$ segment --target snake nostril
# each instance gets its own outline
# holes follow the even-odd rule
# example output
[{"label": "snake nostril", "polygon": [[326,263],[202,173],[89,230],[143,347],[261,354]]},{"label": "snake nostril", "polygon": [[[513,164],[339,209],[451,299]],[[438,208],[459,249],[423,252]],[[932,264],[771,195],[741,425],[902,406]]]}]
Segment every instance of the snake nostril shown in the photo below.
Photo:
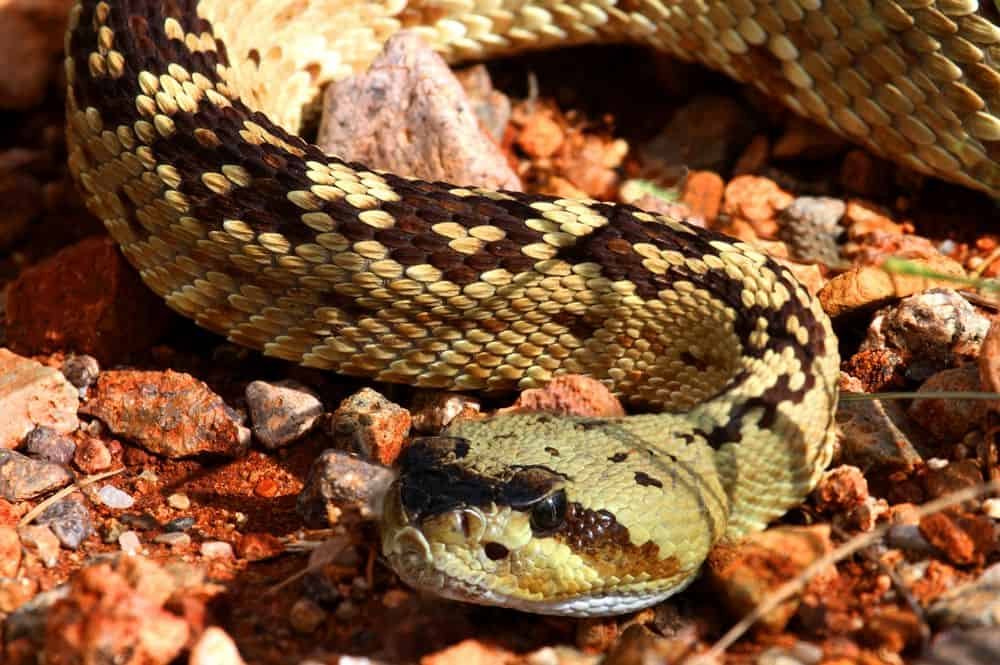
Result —
[{"label": "snake nostril", "polygon": [[493,542],[488,542],[483,545],[484,552],[489,559],[493,561],[497,561],[505,558],[508,556],[509,552],[508,548],[499,543]]}]

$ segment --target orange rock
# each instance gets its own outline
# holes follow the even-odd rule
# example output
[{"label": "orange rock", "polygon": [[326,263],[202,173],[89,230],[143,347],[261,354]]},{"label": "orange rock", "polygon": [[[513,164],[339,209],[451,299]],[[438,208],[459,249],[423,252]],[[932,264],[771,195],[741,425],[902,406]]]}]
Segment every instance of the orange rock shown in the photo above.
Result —
[{"label": "orange rock", "polygon": [[70,351],[92,355],[104,366],[122,362],[130,353],[150,347],[166,331],[171,315],[164,303],[143,285],[138,275],[124,259],[111,239],[106,237],[94,237],[82,241],[23,271],[9,289],[6,314],[8,342],[12,350],[26,355]]},{"label": "orange rock", "polygon": [[529,116],[525,122],[517,138],[518,145],[530,156],[536,158],[545,158],[550,157],[559,149],[565,138],[562,127],[547,113],[543,111],[537,111]]},{"label": "orange rock", "polygon": [[[893,299],[900,298],[937,287],[954,287],[954,281],[918,275],[889,273],[880,267],[872,266],[857,266],[833,278],[817,294],[827,315],[836,316],[865,307],[882,305]],[[934,273],[964,277],[965,273],[960,264],[939,254],[937,258],[913,258],[912,263]]]},{"label": "orange rock", "polygon": [[68,596],[55,604],[48,612],[45,631],[46,661],[52,665],[76,665],[80,663],[113,662],[129,665],[165,665],[173,661],[185,647],[191,632],[187,622],[164,609],[164,605],[174,590],[174,584],[169,574],[157,565],[141,557],[121,557],[115,564],[99,563],[82,570],[71,578]]},{"label": "orange rock", "polygon": [[448,648],[420,659],[420,665],[506,665],[515,659],[515,654],[496,645],[488,644],[472,639],[468,639]]},{"label": "orange rock", "polygon": [[366,459],[375,461],[386,466],[391,466],[400,452],[410,430],[412,419],[409,412],[370,388],[363,389],[343,400],[331,418],[328,430],[342,449],[362,453]]},{"label": "orange rock", "polygon": [[725,226],[716,227],[718,231],[727,235],[748,243],[756,243],[759,238],[752,225],[748,222],[739,218],[731,218]]},{"label": "orange rock", "polygon": [[[982,344],[978,361],[978,366],[983,389],[994,392],[1000,392],[1000,318],[994,318],[988,333]],[[1000,411],[1000,402],[990,402],[993,411]]]},{"label": "orange rock", "polygon": [[556,166],[560,173],[573,185],[577,187],[588,197],[598,199],[610,199],[620,179],[615,169],[619,166],[628,150],[628,144],[622,140],[611,140],[605,137],[576,133],[571,141],[566,141],[561,147],[555,159]]},{"label": "orange rock", "polygon": [[794,197],[780,188],[775,182],[767,178],[750,175],[743,175],[732,179],[726,186],[724,194],[723,212],[746,220],[754,224],[757,231],[762,232],[756,225],[773,223],[778,213],[792,203]]},{"label": "orange rock", "polygon": [[835,512],[852,509],[864,503],[869,497],[868,483],[860,469],[854,466],[842,465],[825,473],[813,493],[819,509],[828,512]]},{"label": "orange rock", "polygon": [[[709,582],[720,592],[722,601],[734,616],[742,616],[753,610],[767,595],[832,549],[829,525],[819,525],[812,527],[776,527],[764,532],[753,534],[735,543],[724,543],[716,546],[709,554],[706,571]],[[781,631],[797,610],[798,600],[792,599],[775,608],[760,621],[762,625],[772,631]],[[837,576],[833,567],[809,584],[822,584]]]},{"label": "orange rock", "polygon": [[0,578],[10,578],[16,576],[21,560],[21,543],[16,529],[11,526],[0,526]]},{"label": "orange rock", "polygon": [[203,453],[211,453],[237,457],[244,455],[250,444],[250,430],[242,425],[236,413],[204,383],[185,373],[172,372],[119,370],[102,372],[97,382],[91,389],[91,398],[80,408],[81,412],[100,418],[112,432],[136,442],[147,450],[171,459]]},{"label": "orange rock", "polygon": [[708,224],[712,224],[717,217],[721,207],[725,184],[719,175],[711,171],[694,171],[688,175],[684,185],[682,200],[694,213],[703,217]]},{"label": "orange rock", "polygon": [[276,481],[268,477],[260,480],[255,486],[253,491],[255,495],[264,498],[271,498],[277,495],[278,485]]},{"label": "orange rock", "polygon": [[876,231],[881,231],[895,235],[902,234],[904,230],[903,226],[891,220],[883,209],[876,204],[862,199],[848,199],[846,208],[842,223],[847,229],[852,238]]},{"label": "orange rock", "polygon": [[996,550],[997,546],[992,519],[985,515],[959,514],[948,512],[941,512],[924,517],[920,522],[919,529],[924,538],[942,552],[948,560],[957,565],[983,564],[987,556]]},{"label": "orange rock", "polygon": [[552,381],[542,388],[524,390],[513,405],[499,412],[536,412],[540,411],[591,417],[618,417],[624,415],[624,410],[620,402],[602,382],[587,376],[570,374],[555,377]]},{"label": "orange rock", "polygon": [[285,551],[285,546],[277,537],[267,533],[246,533],[239,539],[236,549],[238,556],[249,561],[258,561],[274,557]]}]

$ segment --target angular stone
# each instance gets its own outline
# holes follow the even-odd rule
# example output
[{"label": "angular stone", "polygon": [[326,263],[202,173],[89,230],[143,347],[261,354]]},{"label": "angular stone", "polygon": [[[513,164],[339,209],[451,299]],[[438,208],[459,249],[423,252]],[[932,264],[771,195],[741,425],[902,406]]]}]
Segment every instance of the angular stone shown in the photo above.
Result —
[{"label": "angular stone", "polygon": [[53,490],[63,487],[72,481],[72,476],[66,468],[58,464],[33,459],[13,451],[0,449],[0,497],[12,501],[18,501],[34,498]]},{"label": "angular stone", "polygon": [[24,448],[28,454],[40,460],[65,465],[72,461],[77,446],[73,440],[49,427],[39,426],[29,432],[24,441]]},{"label": "angular stone", "polygon": [[49,526],[64,547],[73,550],[77,549],[83,541],[93,533],[93,524],[91,515],[87,507],[80,502],[71,498],[65,498],[47,507],[36,519],[36,523]]},{"label": "angular stone", "polygon": [[441,57],[426,45],[416,33],[404,31],[392,36],[366,73],[333,83],[327,88],[318,142],[321,147],[350,161],[359,161],[372,167],[433,181],[440,180],[471,186],[519,190],[521,183],[497,145],[481,129],[467,96]]},{"label": "angular stone", "polygon": [[369,520],[378,515],[384,495],[395,476],[393,471],[338,450],[325,450],[313,463],[305,484],[297,499],[296,510],[309,527],[322,528],[339,522],[345,517],[364,520]]},{"label": "angular stone", "polygon": [[73,432],[78,426],[77,411],[79,403],[77,389],[69,383],[59,371],[15,354],[4,348],[0,348],[0,412],[3,416],[0,420],[0,448],[12,449],[18,447],[26,435],[37,426],[46,426],[61,434]]},{"label": "angular stone", "polygon": [[407,410],[390,401],[376,391],[369,388],[364,388],[343,401],[334,413],[329,424],[329,432],[341,448],[359,453],[386,466],[391,466],[399,453],[411,427],[411,416]]},{"label": "angular stone", "polygon": [[147,450],[171,459],[206,453],[238,457],[246,453],[250,442],[250,431],[242,425],[237,414],[202,382],[185,373],[122,370],[103,372],[92,390],[91,397],[81,408],[81,412],[100,418],[114,434],[131,439]]},{"label": "angular stone", "polygon": [[273,449],[290,444],[308,432],[323,412],[323,405],[316,394],[301,384],[293,381],[270,383],[263,381],[254,381],[247,386],[245,393],[255,437],[268,449]]}]

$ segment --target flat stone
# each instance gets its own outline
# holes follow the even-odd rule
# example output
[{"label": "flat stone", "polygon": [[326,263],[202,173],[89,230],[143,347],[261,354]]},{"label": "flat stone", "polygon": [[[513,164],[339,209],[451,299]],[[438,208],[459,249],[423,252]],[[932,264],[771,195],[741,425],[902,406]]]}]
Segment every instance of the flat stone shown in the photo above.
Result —
[{"label": "flat stone", "polygon": [[237,413],[204,383],[185,373],[122,370],[102,372],[92,391],[92,397],[81,407],[80,412],[100,418],[114,434],[131,439],[150,452],[172,459],[207,453],[236,457],[242,456],[248,449],[251,437],[249,429],[243,426]]},{"label": "flat stone", "polygon": [[133,498],[127,493],[111,485],[104,485],[98,492],[98,496],[102,504],[114,509],[126,509],[131,507],[135,502]]},{"label": "flat stone", "polygon": [[993,626],[964,630],[949,631],[937,636],[926,655],[916,661],[916,665],[993,665],[996,661],[996,657],[1000,652],[1000,632]]},{"label": "flat stone", "polygon": [[928,609],[929,618],[940,628],[953,627],[967,628],[1000,626],[1000,564],[994,564],[983,572],[975,581],[961,585],[947,591],[936,599]]},{"label": "flat stone", "polygon": [[192,540],[189,534],[177,532],[165,532],[154,537],[153,542],[170,546],[171,547],[184,547],[191,544]]},{"label": "flat stone", "polygon": [[203,557],[210,559],[234,559],[234,552],[231,544],[224,541],[207,541],[202,543],[200,550]]},{"label": "flat stone", "polygon": [[64,466],[44,461],[35,460],[19,453],[13,451],[0,449],[0,497],[12,501],[31,499],[68,485],[73,479],[70,473]]}]

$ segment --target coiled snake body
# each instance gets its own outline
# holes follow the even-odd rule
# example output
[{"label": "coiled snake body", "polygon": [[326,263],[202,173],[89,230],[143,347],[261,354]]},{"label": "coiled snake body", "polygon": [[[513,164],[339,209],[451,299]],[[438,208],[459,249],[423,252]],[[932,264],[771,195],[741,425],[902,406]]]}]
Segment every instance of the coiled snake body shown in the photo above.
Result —
[{"label": "coiled snake body", "polygon": [[325,82],[364,66],[394,29],[416,26],[440,50],[455,60],[565,43],[640,40],[753,82],[797,110],[908,166],[997,193],[998,75],[993,65],[1000,31],[975,1],[739,0],[396,1],[326,0],[79,0],[71,10],[66,52],[69,163],[90,207],[102,220],[147,284],[180,313],[240,344],[305,365],[424,387],[501,391],[540,385],[559,373],[582,372],[601,378],[620,394],[659,412],[613,420],[517,414],[452,425],[442,436],[418,440],[405,452],[400,478],[390,491],[382,527],[384,555],[406,581],[446,596],[546,613],[581,615],[610,614],[650,605],[687,585],[715,541],[761,528],[809,492],[831,456],[838,351],[827,317],[791,273],[743,243],[629,207],[427,183],[346,163],[295,137],[302,108]]}]

